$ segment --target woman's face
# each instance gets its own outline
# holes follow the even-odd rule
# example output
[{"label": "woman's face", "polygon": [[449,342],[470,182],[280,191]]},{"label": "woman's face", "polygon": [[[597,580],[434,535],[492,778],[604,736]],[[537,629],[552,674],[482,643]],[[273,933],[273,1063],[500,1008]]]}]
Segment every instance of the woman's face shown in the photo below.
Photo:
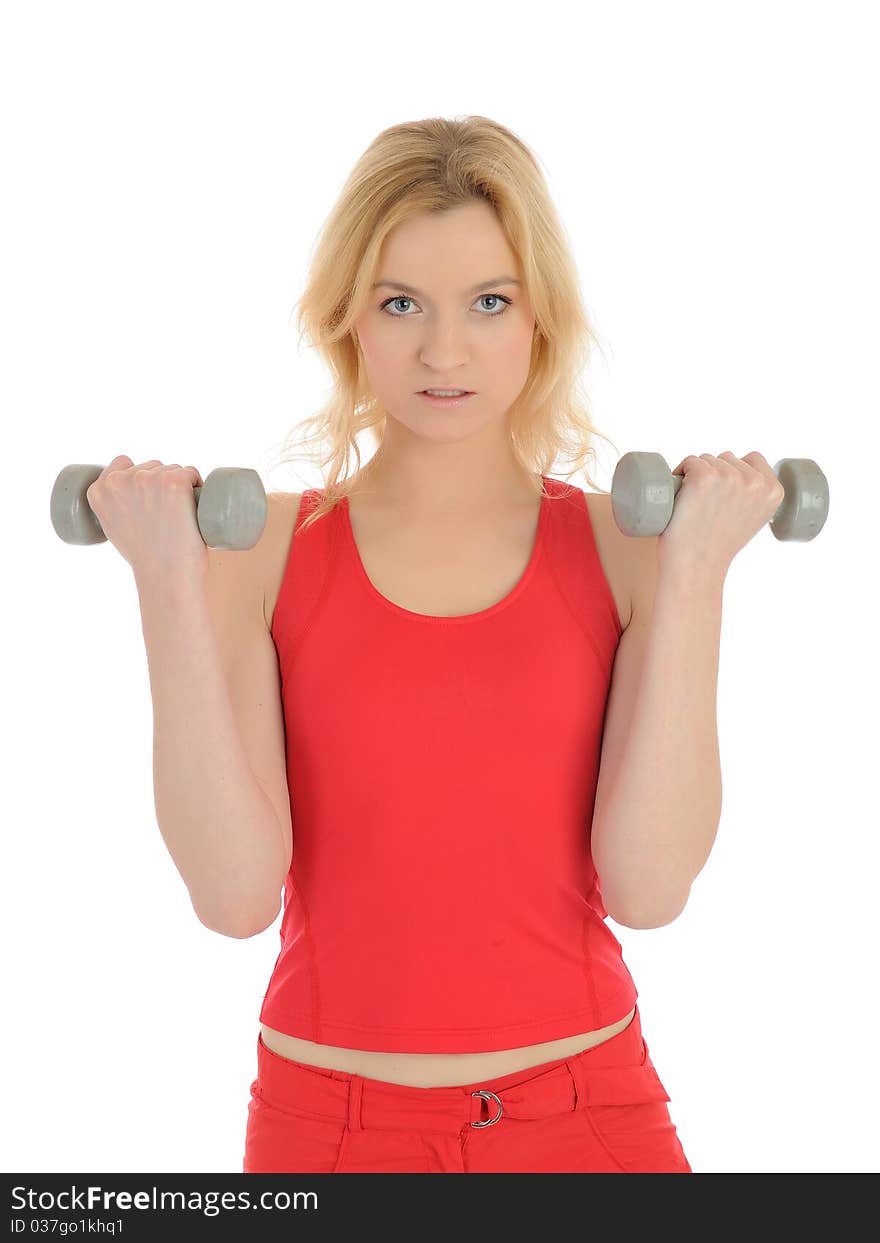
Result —
[{"label": "woman's face", "polygon": [[[527,381],[536,321],[525,288],[504,278],[524,279],[518,261],[489,203],[476,201],[441,214],[420,216],[398,225],[384,240],[374,289],[355,325],[369,388],[390,417],[418,435],[438,440],[457,440],[502,420]],[[460,388],[474,392],[460,407],[437,408],[418,395],[421,390],[433,387]]]}]

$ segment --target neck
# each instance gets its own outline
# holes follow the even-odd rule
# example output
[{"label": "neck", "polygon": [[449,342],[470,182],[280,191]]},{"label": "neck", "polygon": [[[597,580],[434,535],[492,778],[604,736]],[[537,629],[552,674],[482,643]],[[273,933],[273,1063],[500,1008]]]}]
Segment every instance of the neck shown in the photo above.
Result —
[{"label": "neck", "polygon": [[533,503],[540,494],[541,476],[524,469],[507,446],[501,451],[479,453],[470,442],[451,445],[432,445],[426,450],[421,442],[417,452],[390,451],[385,442],[360,474],[362,486],[357,489],[408,512],[427,516],[452,512],[459,514],[476,513],[502,504]]}]

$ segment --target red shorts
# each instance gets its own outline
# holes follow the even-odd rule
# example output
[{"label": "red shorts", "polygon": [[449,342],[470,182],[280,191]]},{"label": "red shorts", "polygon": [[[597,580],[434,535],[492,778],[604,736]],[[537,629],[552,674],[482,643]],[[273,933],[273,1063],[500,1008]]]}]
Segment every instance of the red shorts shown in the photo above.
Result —
[{"label": "red shorts", "polygon": [[257,1034],[257,1076],[250,1089],[243,1172],[361,1173],[622,1172],[692,1173],[667,1107],[668,1096],[650,1058],[636,1007],[634,1018],[624,1030],[602,1043],[574,1055],[487,1080],[451,1087],[411,1087],[309,1065],[282,1056],[269,1049]]}]

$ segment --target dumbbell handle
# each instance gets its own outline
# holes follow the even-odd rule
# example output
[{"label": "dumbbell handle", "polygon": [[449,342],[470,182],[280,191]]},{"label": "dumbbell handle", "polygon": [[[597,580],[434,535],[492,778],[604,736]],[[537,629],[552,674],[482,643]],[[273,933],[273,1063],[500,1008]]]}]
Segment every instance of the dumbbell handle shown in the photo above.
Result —
[{"label": "dumbbell handle", "polygon": [[[266,521],[267,511],[266,495],[258,473],[250,468],[218,467],[210,473],[203,484],[194,485],[192,491],[199,529],[207,546],[223,550],[243,550],[253,547],[258,542]],[[104,468],[97,465],[71,464],[60,470],[53,487],[50,505],[50,517],[57,535],[67,543],[82,545],[105,542],[106,536],[86,494]]]}]

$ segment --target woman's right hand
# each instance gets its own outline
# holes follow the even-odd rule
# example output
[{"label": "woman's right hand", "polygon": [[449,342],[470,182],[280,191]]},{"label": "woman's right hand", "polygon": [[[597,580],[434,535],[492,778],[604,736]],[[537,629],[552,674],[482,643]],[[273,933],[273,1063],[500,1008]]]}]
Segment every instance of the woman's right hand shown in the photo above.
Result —
[{"label": "woman's right hand", "polygon": [[119,455],[110,462],[86,491],[86,497],[107,538],[131,565],[137,577],[165,579],[170,576],[199,577],[208,573],[208,551],[199,528],[193,487],[205,483],[194,466],[166,465],[155,459],[136,464],[127,456]]}]

